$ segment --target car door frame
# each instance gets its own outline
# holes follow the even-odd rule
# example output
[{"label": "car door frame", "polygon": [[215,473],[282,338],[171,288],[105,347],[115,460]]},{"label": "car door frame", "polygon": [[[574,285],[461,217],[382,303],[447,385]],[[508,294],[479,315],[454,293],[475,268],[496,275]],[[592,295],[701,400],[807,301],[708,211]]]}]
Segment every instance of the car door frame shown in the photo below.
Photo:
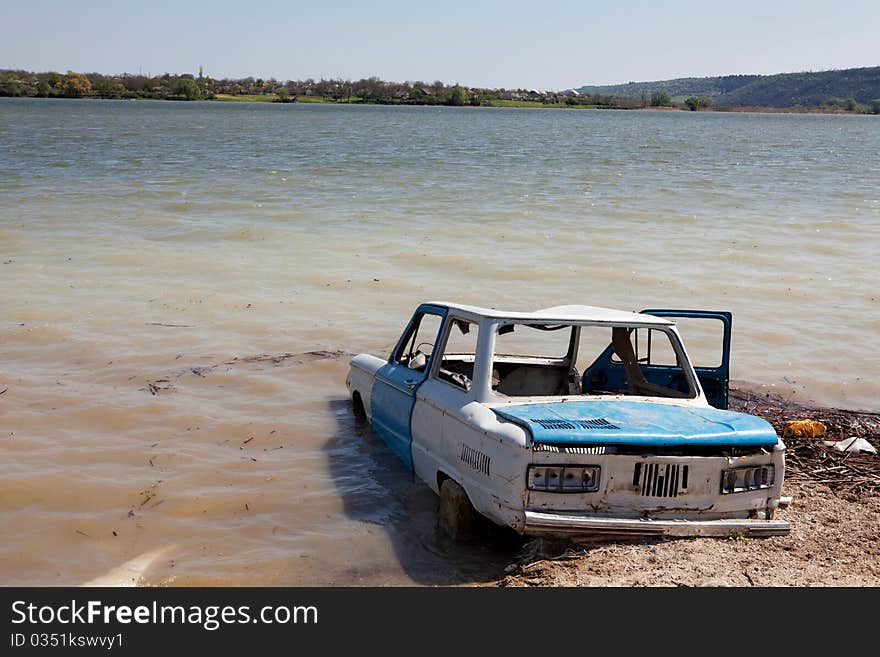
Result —
[{"label": "car door frame", "polygon": [[[421,304],[415,310],[386,362],[376,373],[371,393],[371,417],[373,429],[411,471],[413,467],[412,452],[412,415],[418,391],[430,373],[437,350],[437,345],[444,331],[448,313],[448,308],[431,304]],[[424,314],[440,317],[439,329],[434,337],[432,353],[427,359],[424,368],[417,370],[400,363],[398,359],[407,342],[419,328]]]},{"label": "car door frame", "polygon": [[[673,309],[648,308],[641,311],[641,313],[670,319],[680,318],[713,319],[721,321],[723,325],[722,350],[720,365],[714,367],[698,366],[691,361],[692,366],[696,374],[708,402],[713,406],[720,409],[727,409],[729,404],[729,383],[730,353],[732,330],[732,313],[727,311],[683,310]],[[707,386],[707,381],[714,385]]]}]

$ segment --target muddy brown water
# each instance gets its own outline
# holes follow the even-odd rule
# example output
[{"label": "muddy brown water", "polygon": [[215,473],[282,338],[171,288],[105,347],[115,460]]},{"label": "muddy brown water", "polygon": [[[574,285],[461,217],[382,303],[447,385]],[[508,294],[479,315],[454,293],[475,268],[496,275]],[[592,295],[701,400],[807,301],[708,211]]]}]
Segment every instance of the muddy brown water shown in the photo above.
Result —
[{"label": "muddy brown water", "polygon": [[[117,375],[126,403],[70,393],[74,381],[60,382],[48,394],[38,386],[29,400],[21,380],[11,382],[22,413],[42,418],[40,432],[19,429],[5,436],[5,450],[14,466],[0,481],[6,536],[1,559],[5,583],[64,585],[86,583],[161,585],[334,585],[461,584],[496,578],[512,548],[453,544],[436,528],[436,495],[414,479],[368,428],[354,418],[347,398],[339,395],[338,380],[344,377],[348,359],[326,352],[292,357],[190,367],[183,355],[160,379]],[[73,426],[88,425],[114,437],[106,442],[99,437],[66,447]],[[294,405],[278,401],[278,396],[291,387],[302,391]],[[61,461],[64,476],[55,476]]]},{"label": "muddy brown water", "polygon": [[[664,306],[730,310],[734,312],[733,377],[759,388],[834,406],[875,410],[878,396],[876,246],[880,240],[880,134],[872,117],[403,108],[274,106],[0,99],[0,529],[0,584],[142,583],[147,584],[467,584],[490,580],[509,562],[509,554],[490,545],[451,546],[436,532],[435,495],[411,477],[375,437],[356,425],[348,410],[344,382],[349,355],[361,352],[386,355],[416,303],[437,298],[518,310],[581,302],[627,309]],[[712,353],[713,344],[684,332],[692,354]]]}]

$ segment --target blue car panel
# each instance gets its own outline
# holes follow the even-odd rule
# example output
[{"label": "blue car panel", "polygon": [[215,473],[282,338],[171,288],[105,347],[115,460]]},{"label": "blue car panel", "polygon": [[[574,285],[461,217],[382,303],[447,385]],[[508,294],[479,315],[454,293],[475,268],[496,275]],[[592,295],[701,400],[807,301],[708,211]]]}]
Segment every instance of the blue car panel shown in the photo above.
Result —
[{"label": "blue car panel", "polygon": [[542,403],[496,407],[495,412],[499,417],[526,427],[536,443],[548,443],[560,445],[585,445],[618,444],[657,447],[706,446],[760,446],[773,447],[778,439],[773,427],[763,419],[747,414],[719,409],[647,402],[618,400],[600,400]]},{"label": "blue car panel", "polygon": [[[371,410],[373,429],[409,469],[413,469],[411,421],[417,390],[424,381],[431,366],[430,357],[424,367],[418,370],[412,369],[396,360],[412,330],[425,314],[438,315],[441,319],[440,331],[446,315],[446,309],[424,304],[417,309],[398,342],[388,363],[378,370],[371,394]],[[439,335],[434,338],[435,344]]]}]

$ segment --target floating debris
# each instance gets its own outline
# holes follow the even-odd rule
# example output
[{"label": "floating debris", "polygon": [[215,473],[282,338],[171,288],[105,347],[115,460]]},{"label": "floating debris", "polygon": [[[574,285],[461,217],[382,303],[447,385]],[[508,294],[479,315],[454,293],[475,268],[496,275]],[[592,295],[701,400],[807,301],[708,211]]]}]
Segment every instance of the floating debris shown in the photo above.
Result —
[{"label": "floating debris", "polygon": [[783,429],[783,437],[793,437],[813,438],[820,437],[826,433],[827,428],[823,423],[810,419],[803,419],[786,422]]},{"label": "floating debris", "polygon": [[[190,367],[172,373],[168,376],[178,379],[187,375],[193,375],[203,378],[220,368],[225,367],[227,372],[233,366],[244,363],[271,363],[274,367],[286,363],[297,365],[320,360],[334,360],[355,355],[350,352],[339,350],[315,350],[296,353],[288,352],[277,354],[259,354],[242,357],[234,357],[229,361],[211,365]],[[149,392],[154,396],[164,391],[174,390],[174,386],[169,377],[148,382],[146,387],[140,389]],[[136,374],[128,379],[130,381],[136,379]],[[183,356],[179,355],[174,360],[179,360]]]},{"label": "floating debris", "polygon": [[877,450],[864,438],[851,437],[837,442],[826,441],[824,444],[842,452],[858,453],[877,454]]},{"label": "floating debris", "polygon": [[148,382],[147,387],[140,389],[149,391],[154,396],[159,394],[159,392],[173,390],[174,386],[169,379],[160,379],[154,381]]}]

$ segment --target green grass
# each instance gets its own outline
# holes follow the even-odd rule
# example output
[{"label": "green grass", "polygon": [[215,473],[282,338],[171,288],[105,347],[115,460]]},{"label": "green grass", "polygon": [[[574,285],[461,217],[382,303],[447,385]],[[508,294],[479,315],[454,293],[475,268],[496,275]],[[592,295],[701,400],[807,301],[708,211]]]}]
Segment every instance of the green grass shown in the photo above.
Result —
[{"label": "green grass", "polygon": [[539,101],[512,100],[498,99],[490,99],[483,102],[490,107],[545,107],[545,104]]},{"label": "green grass", "polygon": [[[229,102],[269,102],[278,101],[279,97],[275,94],[243,94],[239,95],[227,94],[215,94],[214,100]],[[314,96],[298,95],[295,102],[306,103],[333,103],[337,101],[319,96]],[[352,98],[352,102],[356,102],[357,98]],[[343,100],[337,102],[347,102]]]},{"label": "green grass", "polygon": [[297,102],[304,103],[334,103],[333,99],[327,99],[321,96],[314,96],[298,95],[296,98]]},{"label": "green grass", "polygon": [[215,94],[213,99],[218,101],[235,102],[271,102],[279,98],[274,94],[245,94],[241,95],[223,94]]},{"label": "green grass", "polygon": [[585,109],[595,109],[595,105],[576,105],[572,106],[563,102],[551,103],[544,103],[540,101],[518,100],[492,99],[482,102],[482,106],[499,107],[541,108],[562,108]]}]

